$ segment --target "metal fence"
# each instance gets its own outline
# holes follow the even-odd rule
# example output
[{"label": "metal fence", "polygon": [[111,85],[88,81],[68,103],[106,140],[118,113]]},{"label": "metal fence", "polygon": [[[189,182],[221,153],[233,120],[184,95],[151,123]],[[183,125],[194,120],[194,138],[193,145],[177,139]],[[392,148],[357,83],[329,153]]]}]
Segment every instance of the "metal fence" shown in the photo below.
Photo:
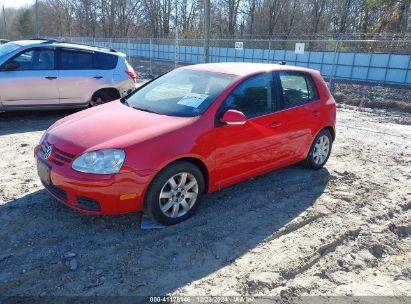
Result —
[{"label": "metal fence", "polygon": [[[289,39],[285,40],[271,39],[211,39],[209,62],[250,62],[273,63],[284,61],[290,65],[312,68],[318,70],[330,83],[334,80],[350,81],[411,86],[411,39],[406,38],[380,39],[322,39],[317,40],[299,39]],[[181,65],[204,63],[204,39],[172,39],[150,38],[115,38],[66,37],[59,39],[80,43],[112,48],[127,54],[129,61],[138,72],[155,76],[161,74]],[[304,54],[296,54],[295,49],[296,43],[304,43]],[[236,42],[241,42],[235,48]]]}]

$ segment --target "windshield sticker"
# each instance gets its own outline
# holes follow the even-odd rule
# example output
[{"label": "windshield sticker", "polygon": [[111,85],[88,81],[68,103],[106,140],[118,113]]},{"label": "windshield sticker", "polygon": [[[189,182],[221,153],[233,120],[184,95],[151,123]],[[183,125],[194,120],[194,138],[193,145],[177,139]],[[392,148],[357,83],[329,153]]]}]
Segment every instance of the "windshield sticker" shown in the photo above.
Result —
[{"label": "windshield sticker", "polygon": [[177,104],[183,105],[195,108],[198,108],[204,101],[204,100],[208,98],[208,95],[202,94],[192,93],[188,93],[190,94],[185,95]]}]

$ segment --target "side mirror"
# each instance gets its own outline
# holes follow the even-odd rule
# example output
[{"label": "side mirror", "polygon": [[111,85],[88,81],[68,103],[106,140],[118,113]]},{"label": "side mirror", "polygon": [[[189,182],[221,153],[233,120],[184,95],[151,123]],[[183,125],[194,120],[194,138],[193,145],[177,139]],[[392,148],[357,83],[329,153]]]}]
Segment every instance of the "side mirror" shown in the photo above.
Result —
[{"label": "side mirror", "polygon": [[3,66],[3,70],[6,71],[11,71],[15,70],[20,67],[20,64],[16,61],[8,61],[10,62],[6,62]]},{"label": "side mirror", "polygon": [[219,121],[228,125],[241,125],[245,123],[247,119],[246,118],[244,114],[242,112],[230,109],[223,114],[223,115]]}]

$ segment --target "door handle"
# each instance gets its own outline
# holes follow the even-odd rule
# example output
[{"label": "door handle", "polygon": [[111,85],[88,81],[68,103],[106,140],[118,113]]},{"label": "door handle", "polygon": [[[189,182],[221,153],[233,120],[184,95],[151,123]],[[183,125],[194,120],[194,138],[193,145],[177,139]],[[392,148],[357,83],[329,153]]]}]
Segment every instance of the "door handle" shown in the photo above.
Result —
[{"label": "door handle", "polygon": [[272,122],[271,125],[272,128],[280,127],[282,124],[283,123],[279,122],[275,121],[277,122]]},{"label": "door handle", "polygon": [[102,79],[104,77],[102,76],[94,76],[95,79]]},{"label": "door handle", "polygon": [[56,79],[59,77],[52,76],[48,76],[44,78],[47,78],[45,79],[52,80]]},{"label": "door handle", "polygon": [[314,110],[316,111],[311,112],[313,113],[313,116],[318,117],[320,116],[320,111]]}]

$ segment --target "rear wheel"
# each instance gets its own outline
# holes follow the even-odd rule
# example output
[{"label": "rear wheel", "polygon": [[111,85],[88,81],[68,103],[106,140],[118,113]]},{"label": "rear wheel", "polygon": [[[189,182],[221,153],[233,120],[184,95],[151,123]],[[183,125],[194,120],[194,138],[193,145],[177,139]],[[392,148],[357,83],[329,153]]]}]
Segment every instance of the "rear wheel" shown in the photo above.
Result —
[{"label": "rear wheel", "polygon": [[89,107],[97,106],[111,101],[116,99],[117,98],[108,92],[102,91],[98,92],[97,92],[93,95],[89,104]]},{"label": "rear wheel", "polygon": [[145,213],[150,216],[153,220],[165,225],[170,225],[178,223],[186,219],[192,215],[198,207],[199,203],[204,195],[205,187],[204,177],[201,172],[196,166],[189,162],[183,161],[178,161],[165,168],[155,177],[148,190],[145,201]]},{"label": "rear wheel", "polygon": [[312,144],[306,160],[303,161],[303,166],[316,170],[322,168],[326,163],[330,155],[332,146],[332,138],[331,134],[328,130],[324,129],[317,135]]}]

